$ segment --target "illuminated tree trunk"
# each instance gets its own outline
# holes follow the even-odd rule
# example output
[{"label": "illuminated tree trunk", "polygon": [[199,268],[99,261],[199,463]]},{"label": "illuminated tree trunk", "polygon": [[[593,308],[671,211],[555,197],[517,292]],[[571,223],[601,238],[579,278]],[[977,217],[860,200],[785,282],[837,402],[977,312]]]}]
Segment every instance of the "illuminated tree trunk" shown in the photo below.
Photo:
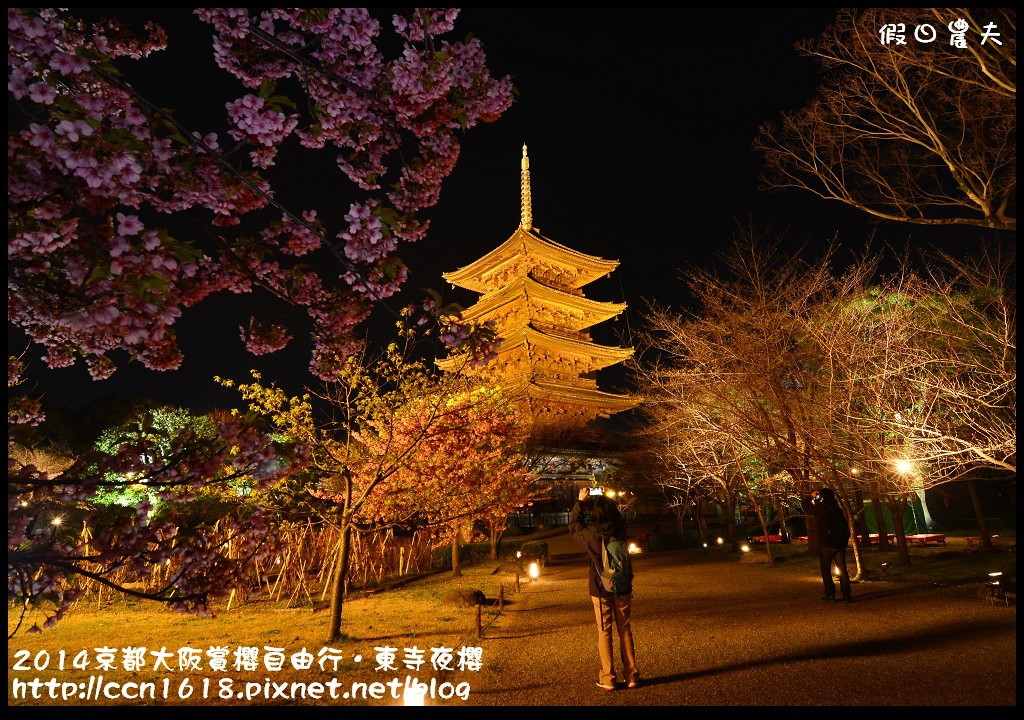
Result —
[{"label": "illuminated tree trunk", "polygon": [[350,550],[350,543],[351,527],[346,518],[342,525],[340,545],[336,558],[331,599],[331,613],[327,641],[332,642],[340,639],[341,633],[342,614]]},{"label": "illuminated tree trunk", "polygon": [[982,544],[982,547],[986,549],[992,549],[992,542],[984,515],[984,510],[973,478],[966,481],[975,512]]},{"label": "illuminated tree trunk", "polygon": [[461,537],[460,529],[457,522],[453,523],[454,529],[452,544],[452,577],[462,577],[459,555],[460,553]]},{"label": "illuminated tree trunk", "polygon": [[906,498],[898,498],[891,501],[887,502],[893,522],[897,543],[898,559],[901,564],[909,564],[911,562],[906,539],[906,532],[903,520],[903,514],[907,506],[907,502]]},{"label": "illuminated tree trunk", "polygon": [[872,508],[876,518],[876,526],[878,530],[878,546],[880,551],[887,551],[891,548],[888,538],[888,523],[886,522],[880,494],[877,488],[877,483],[873,483],[872,488]]}]

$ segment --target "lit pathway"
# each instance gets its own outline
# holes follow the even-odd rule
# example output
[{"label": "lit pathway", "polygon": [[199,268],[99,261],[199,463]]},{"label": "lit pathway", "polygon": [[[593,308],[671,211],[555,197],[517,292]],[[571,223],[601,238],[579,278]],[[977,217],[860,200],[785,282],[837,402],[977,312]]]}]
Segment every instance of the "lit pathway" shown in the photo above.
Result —
[{"label": "lit pathway", "polygon": [[682,705],[733,706],[890,705],[1016,706],[1016,609],[986,605],[968,588],[925,588],[878,582],[855,584],[853,604],[822,604],[816,565],[805,574],[744,563],[725,553],[657,553],[635,557],[634,637],[642,682],[640,689],[609,693],[594,687],[597,676],[596,633],[587,589],[585,557],[566,534],[548,538],[552,560],[539,580],[510,597],[504,614],[487,627],[482,640],[483,670],[457,679],[471,681],[470,705],[493,706]]}]

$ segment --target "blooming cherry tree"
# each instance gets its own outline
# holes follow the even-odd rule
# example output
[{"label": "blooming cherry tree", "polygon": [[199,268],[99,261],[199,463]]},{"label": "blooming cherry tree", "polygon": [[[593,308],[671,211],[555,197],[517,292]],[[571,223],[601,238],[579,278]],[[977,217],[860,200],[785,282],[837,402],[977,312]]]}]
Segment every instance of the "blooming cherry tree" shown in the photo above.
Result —
[{"label": "blooming cherry tree", "polygon": [[[366,8],[201,8],[193,14],[212,29],[215,62],[241,84],[236,96],[225,99],[222,128],[187,127],[162,101],[160,89],[130,82],[129,71],[169,45],[167,32],[151,23],[139,37],[115,20],[84,22],[68,9],[8,8],[8,325],[25,333],[49,369],[85,362],[93,379],[109,378],[125,356],[154,371],[176,370],[183,360],[176,325],[185,312],[221,293],[263,295],[302,311],[308,319],[312,348],[308,370],[325,381],[340,378],[360,343],[355,331],[374,305],[394,295],[408,274],[397,253],[401,242],[421,241],[430,227],[422,213],[434,205],[459,156],[460,134],[480,123],[497,120],[512,102],[510,79],[492,77],[479,39],[448,41],[458,9],[418,9],[390,19],[391,35]],[[173,524],[153,522],[151,506],[141,502],[133,519],[91,536],[89,542],[46,520],[57,507],[83,507],[82,523],[105,478],[132,473],[170,502],[188,502],[207,482],[245,477],[257,486],[282,476],[304,452],[301,444],[283,447],[238,416],[218,418],[214,438],[177,438],[172,462],[145,462],[145,449],[127,444],[114,456],[75,464],[53,477],[31,465],[9,460],[9,599],[27,608],[50,608],[46,625],[57,621],[75,595],[66,578],[84,576],[110,584],[114,567],[129,567],[133,577],[145,577],[157,563],[180,562],[181,572],[157,597],[180,609],[206,611],[208,599],[227,589],[240,568],[201,536],[184,542]],[[285,207],[279,185],[297,151],[327,152],[334,156],[344,209],[333,217],[334,207]],[[240,320],[239,336],[255,355],[279,351],[293,339],[293,329],[255,311]],[[429,299],[423,308],[440,316],[442,342],[471,347],[471,362],[482,362],[493,353],[488,333],[476,334]],[[24,369],[20,358],[11,358],[8,370],[9,421],[28,428],[42,418],[39,401],[21,394]],[[254,558],[265,545],[269,528],[255,513],[237,526],[235,558]]]},{"label": "blooming cherry tree", "polygon": [[[218,292],[265,293],[305,310],[312,324],[311,372],[326,379],[357,345],[352,329],[367,317],[371,304],[394,295],[408,274],[396,253],[399,243],[421,241],[429,227],[421,212],[433,206],[460,153],[459,134],[479,123],[496,120],[511,103],[511,81],[490,76],[480,40],[446,41],[459,11],[455,9],[415,9],[409,17],[392,17],[396,57],[383,55],[382,25],[366,8],[196,9],[194,15],[211,26],[216,63],[241,82],[241,96],[227,101],[224,132],[186,127],[152,95],[126,81],[119,67],[166,48],[167,34],[154,24],[138,39],[114,20],[87,25],[65,10],[8,8],[9,94],[23,121],[8,134],[9,320],[45,350],[44,361],[52,368],[68,366],[83,357],[94,377],[106,378],[117,368],[111,354],[120,349],[152,370],[175,370],[183,360],[174,329],[183,312]],[[337,227],[330,227],[318,208],[285,208],[265,171],[276,165],[286,143],[335,154],[339,185],[347,185],[355,198]],[[292,333],[271,318],[245,318],[239,333],[254,354],[277,351],[291,341]],[[173,230],[186,215],[199,221],[185,233]],[[332,261],[296,262],[315,252]],[[282,95],[285,84],[298,100]]]},{"label": "blooming cherry tree", "polygon": [[[147,599],[163,602],[176,611],[208,614],[210,601],[235,589],[248,590],[247,570],[251,562],[265,558],[275,549],[272,521],[258,506],[239,504],[238,511],[220,518],[216,528],[177,523],[174,510],[208,490],[241,481],[253,488],[267,487],[305,463],[304,446],[275,439],[253,428],[239,416],[222,413],[205,421],[163,434],[139,434],[101,452],[85,454],[60,467],[43,469],[19,454],[9,452],[8,557],[9,600],[19,608],[14,634],[28,622],[27,632],[37,632],[55,625],[81,593],[86,579]],[[97,500],[129,487],[137,490],[133,505],[122,509]],[[9,423],[33,424],[39,417],[20,412],[17,400],[9,411]],[[8,376],[9,390],[20,382],[16,374]],[[154,502],[164,505],[164,512],[154,512]]]},{"label": "blooming cherry tree", "polygon": [[460,575],[458,551],[461,540],[461,528],[479,518],[492,522],[503,521],[512,510],[526,504],[532,497],[533,476],[526,470],[524,448],[530,431],[525,416],[500,388],[485,386],[467,387],[442,398],[429,394],[409,399],[383,422],[369,422],[374,431],[361,434],[373,455],[382,457],[392,448],[401,448],[406,456],[396,463],[397,470],[387,493],[374,497],[378,504],[404,513],[420,524],[438,527],[452,542],[453,574]]}]

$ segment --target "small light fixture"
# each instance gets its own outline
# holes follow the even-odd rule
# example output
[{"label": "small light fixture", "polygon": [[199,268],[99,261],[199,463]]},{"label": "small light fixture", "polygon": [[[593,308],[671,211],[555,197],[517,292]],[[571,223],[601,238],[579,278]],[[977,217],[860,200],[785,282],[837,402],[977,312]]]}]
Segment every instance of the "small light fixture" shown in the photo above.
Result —
[{"label": "small light fixture", "polygon": [[516,554],[517,559],[521,559],[522,557],[522,553],[521,551],[517,551]]},{"label": "small light fixture", "polygon": [[536,562],[531,562],[529,566],[529,576],[532,582],[533,581],[537,580],[539,576],[539,564]]},{"label": "small light fixture", "polygon": [[883,575],[887,575],[887,573],[889,565],[887,562],[883,562],[882,564],[881,562],[881,567],[883,574]]},{"label": "small light fixture", "polygon": [[628,552],[631,554],[637,554],[641,553],[640,547],[634,542],[630,542],[628,548]]},{"label": "small light fixture", "polygon": [[987,575],[991,579],[985,584],[989,589],[991,598],[1001,601],[1006,602],[1006,598],[1005,593],[1001,585],[1000,579],[1002,575],[1002,572],[992,572]]},{"label": "small light fixture", "polygon": [[63,518],[60,516],[56,516],[51,519],[51,525],[55,526],[59,526],[63,523]]},{"label": "small light fixture", "polygon": [[717,544],[720,545],[724,544],[724,538],[720,537],[718,537],[717,540]]},{"label": "small light fixture", "polygon": [[750,546],[746,544],[744,544],[740,547],[741,551],[745,553],[750,552]]}]

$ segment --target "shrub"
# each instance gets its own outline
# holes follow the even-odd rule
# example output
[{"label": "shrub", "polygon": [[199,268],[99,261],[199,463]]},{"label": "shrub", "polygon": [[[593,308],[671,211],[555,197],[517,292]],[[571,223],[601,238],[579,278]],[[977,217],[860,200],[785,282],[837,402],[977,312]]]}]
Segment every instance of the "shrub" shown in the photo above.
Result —
[{"label": "shrub", "polygon": [[522,557],[524,561],[533,559],[538,560],[545,564],[548,562],[549,557],[548,546],[547,542],[535,540],[523,543],[521,547]]},{"label": "shrub", "polygon": [[[479,542],[477,543],[467,543],[460,545],[459,558],[461,564],[475,564],[490,558],[490,542]],[[452,568],[451,544],[437,548],[434,552],[432,565],[434,569]]]}]

